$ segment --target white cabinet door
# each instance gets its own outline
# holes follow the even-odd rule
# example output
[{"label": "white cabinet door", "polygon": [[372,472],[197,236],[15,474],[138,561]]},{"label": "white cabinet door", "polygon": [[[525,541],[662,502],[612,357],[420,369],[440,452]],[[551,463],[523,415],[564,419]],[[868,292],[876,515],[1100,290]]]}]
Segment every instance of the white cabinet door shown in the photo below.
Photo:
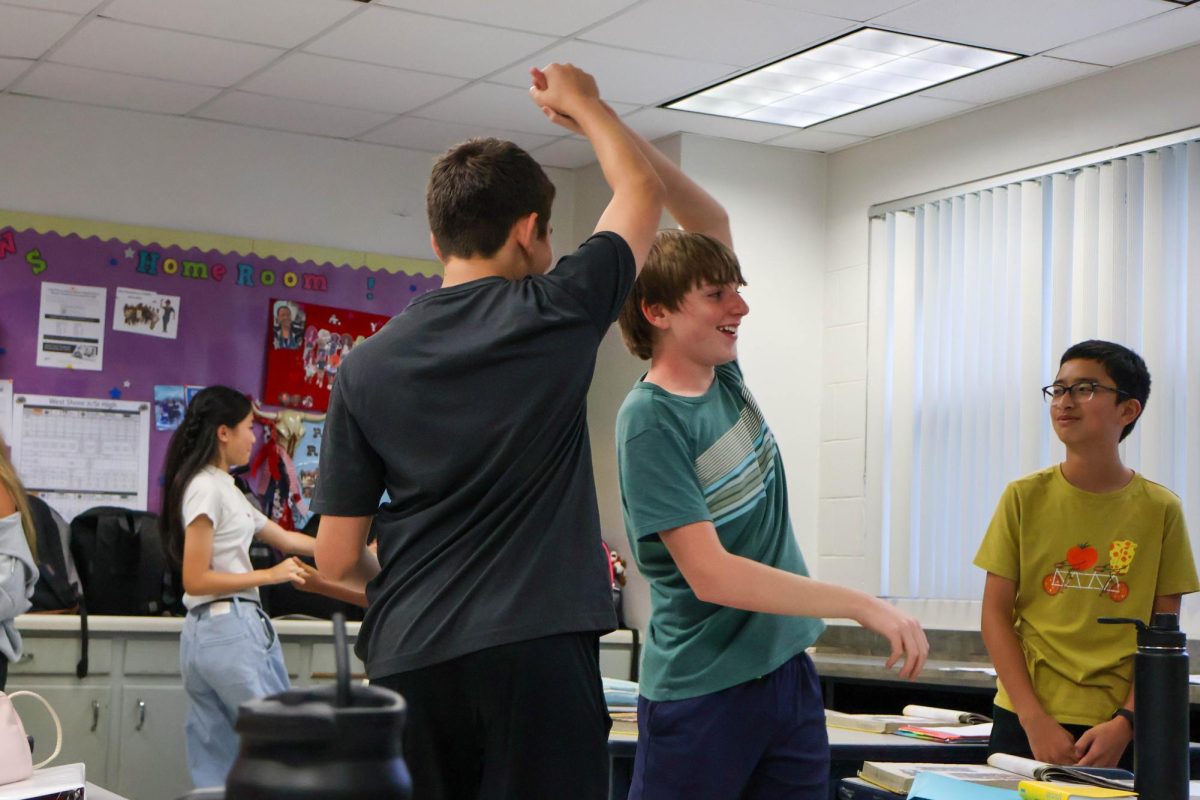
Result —
[{"label": "white cabinet door", "polygon": [[[62,724],[63,742],[61,752],[49,766],[81,762],[85,764],[87,779],[100,784],[107,779],[108,747],[110,728],[110,687],[65,687],[14,679],[9,681],[7,692],[12,693],[25,689],[36,692],[46,699],[55,710]],[[34,698],[18,697],[13,701],[28,735],[34,736],[34,763],[42,761],[52,753],[56,739],[55,726],[44,706]]]},{"label": "white cabinet door", "polygon": [[120,692],[121,701],[117,713],[120,721],[121,741],[114,791],[131,800],[174,800],[188,793],[192,788],[186,765],[184,726],[187,706],[187,696],[180,683],[166,684],[149,679],[139,682],[127,680]]}]

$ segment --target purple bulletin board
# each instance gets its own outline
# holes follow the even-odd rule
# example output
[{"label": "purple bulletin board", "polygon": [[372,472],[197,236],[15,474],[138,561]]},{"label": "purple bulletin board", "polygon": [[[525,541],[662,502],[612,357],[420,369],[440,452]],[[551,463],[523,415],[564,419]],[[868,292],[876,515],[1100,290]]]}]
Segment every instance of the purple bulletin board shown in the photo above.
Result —
[{"label": "purple bulletin board", "polygon": [[[14,395],[37,394],[108,398],[153,402],[155,385],[197,385],[226,384],[259,398],[263,391],[270,298],[280,298],[392,316],[404,309],[413,297],[441,286],[441,276],[377,270],[354,264],[319,263],[219,249],[186,248],[162,243],[170,237],[161,234],[145,243],[134,238],[91,236],[84,238],[72,232],[73,220],[60,220],[52,229],[22,227],[26,215],[15,214],[9,219],[0,211],[0,378],[12,378]],[[35,366],[40,295],[42,281],[107,288],[103,370],[90,371],[47,368]],[[177,338],[158,338],[113,329],[114,302],[118,286],[180,297]],[[162,462],[171,432],[151,428],[148,499],[151,511],[158,511]],[[176,241],[195,241],[196,235],[179,233]],[[230,244],[251,241],[229,238]],[[439,265],[428,261],[432,273]]]}]

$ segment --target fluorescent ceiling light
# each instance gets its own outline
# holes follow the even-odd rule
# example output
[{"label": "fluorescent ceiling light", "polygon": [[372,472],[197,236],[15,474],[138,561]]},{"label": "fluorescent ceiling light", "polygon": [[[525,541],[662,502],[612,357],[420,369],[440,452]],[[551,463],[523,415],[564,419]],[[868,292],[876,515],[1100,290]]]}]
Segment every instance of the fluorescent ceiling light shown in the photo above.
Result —
[{"label": "fluorescent ceiling light", "polygon": [[808,127],[1021,58],[1018,54],[986,49],[871,28],[864,28],[662,105],[666,108],[800,127]]}]

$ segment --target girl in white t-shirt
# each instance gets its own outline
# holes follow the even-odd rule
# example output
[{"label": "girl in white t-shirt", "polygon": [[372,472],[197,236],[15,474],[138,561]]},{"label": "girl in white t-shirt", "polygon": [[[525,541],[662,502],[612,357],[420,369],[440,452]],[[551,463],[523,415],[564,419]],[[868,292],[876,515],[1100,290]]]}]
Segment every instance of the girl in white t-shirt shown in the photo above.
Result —
[{"label": "girl in white t-shirt", "polygon": [[286,554],[312,555],[314,539],[278,526],[253,507],[234,483],[228,468],[248,463],[255,440],[250,401],[235,389],[212,385],[194,396],[169,446],[165,466],[165,490],[159,526],[166,555],[181,569],[188,613],[181,638],[181,674],[190,701],[186,725],[188,765],[196,787],[222,786],[239,748],[234,726],[240,703],[290,688],[274,626],[259,605],[258,586],[312,581],[312,570],[292,556],[268,569],[253,569],[247,551],[254,536]]}]

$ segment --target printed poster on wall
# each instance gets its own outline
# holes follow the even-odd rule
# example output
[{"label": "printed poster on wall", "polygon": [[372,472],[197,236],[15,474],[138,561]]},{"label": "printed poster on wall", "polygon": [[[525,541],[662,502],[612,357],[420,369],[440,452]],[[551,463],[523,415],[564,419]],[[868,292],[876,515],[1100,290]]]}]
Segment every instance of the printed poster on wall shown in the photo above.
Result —
[{"label": "printed poster on wall", "polygon": [[124,287],[117,287],[115,294],[113,317],[113,330],[172,339],[176,338],[178,327],[177,317],[180,312],[180,297]]},{"label": "printed poster on wall", "polygon": [[330,390],[341,362],[353,347],[383,327],[390,318],[383,315],[287,300],[270,300],[270,323],[267,334],[266,376],[262,399],[265,404],[322,412],[327,410]]},{"label": "printed poster on wall", "polygon": [[93,286],[76,286],[45,281],[41,286],[41,300],[38,329],[38,347],[36,365],[42,367],[99,371],[103,369],[106,288]]}]

